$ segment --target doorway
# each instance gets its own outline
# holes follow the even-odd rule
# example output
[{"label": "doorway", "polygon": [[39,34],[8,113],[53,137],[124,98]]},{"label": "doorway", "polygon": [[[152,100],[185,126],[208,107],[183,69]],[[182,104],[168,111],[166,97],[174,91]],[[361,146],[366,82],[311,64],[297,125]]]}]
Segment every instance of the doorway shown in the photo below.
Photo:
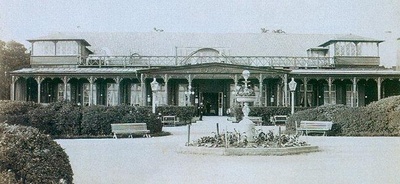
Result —
[{"label": "doorway", "polygon": [[224,114],[224,106],[225,108],[224,101],[224,94],[223,92],[220,92],[216,93],[203,93],[203,102],[202,102],[204,105],[204,115],[209,116],[223,116]]},{"label": "doorway", "polygon": [[204,115],[209,116],[216,116],[218,112],[218,93],[203,93],[203,102],[202,102],[204,105]]}]

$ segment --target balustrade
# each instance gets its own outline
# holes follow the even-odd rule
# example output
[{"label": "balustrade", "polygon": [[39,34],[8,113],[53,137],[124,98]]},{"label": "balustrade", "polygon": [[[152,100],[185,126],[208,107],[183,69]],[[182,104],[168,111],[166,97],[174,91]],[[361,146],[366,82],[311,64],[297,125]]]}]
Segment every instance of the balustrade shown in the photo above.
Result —
[{"label": "balustrade", "polygon": [[90,56],[82,62],[78,63],[79,66],[104,67],[142,67],[165,66],[175,66],[190,65],[208,63],[217,62],[240,65],[245,65],[259,67],[296,67],[325,68],[332,67],[333,63],[333,57],[293,57],[271,56],[193,56],[189,57],[185,56]]}]

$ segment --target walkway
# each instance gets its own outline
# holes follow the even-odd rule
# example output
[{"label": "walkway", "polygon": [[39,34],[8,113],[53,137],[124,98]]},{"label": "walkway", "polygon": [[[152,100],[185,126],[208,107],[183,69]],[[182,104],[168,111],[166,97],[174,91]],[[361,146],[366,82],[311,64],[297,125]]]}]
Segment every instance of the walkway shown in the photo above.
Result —
[{"label": "walkway", "polygon": [[[164,131],[169,131],[174,135],[163,137],[124,139],[95,139],[57,140],[66,151],[69,156],[74,173],[74,182],[78,184],[101,183],[111,184],[116,183],[120,184],[143,183],[208,183],[232,183],[357,183],[400,183],[398,175],[400,168],[400,137],[301,137],[310,143],[323,149],[323,152],[286,156],[229,156],[195,155],[180,154],[176,150],[183,146],[187,140],[187,126],[180,127],[164,127]],[[226,121],[226,117],[204,117],[204,121],[193,124],[191,128],[192,141],[204,135],[212,135],[211,132],[216,131],[215,123],[219,123],[220,130],[233,127],[235,125]]]}]

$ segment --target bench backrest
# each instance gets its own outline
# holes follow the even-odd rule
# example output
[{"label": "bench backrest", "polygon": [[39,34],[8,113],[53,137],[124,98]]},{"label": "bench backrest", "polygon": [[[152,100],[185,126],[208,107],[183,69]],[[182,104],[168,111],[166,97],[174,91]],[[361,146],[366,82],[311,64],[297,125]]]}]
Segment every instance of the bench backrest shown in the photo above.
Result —
[{"label": "bench backrest", "polygon": [[262,121],[262,117],[248,116],[249,119],[252,120]]},{"label": "bench backrest", "polygon": [[147,130],[147,126],[146,123],[119,123],[117,124],[111,124],[112,132],[117,133],[128,133],[136,131]]},{"label": "bench backrest", "polygon": [[176,121],[176,116],[164,116],[162,117],[163,121]]},{"label": "bench backrest", "polygon": [[330,121],[302,121],[300,123],[300,127],[298,127],[302,129],[313,130],[331,130],[332,126],[332,122]]},{"label": "bench backrest", "polygon": [[285,115],[274,115],[273,117],[273,121],[276,122],[277,122],[280,123],[278,122],[286,123],[287,119],[287,116]]}]

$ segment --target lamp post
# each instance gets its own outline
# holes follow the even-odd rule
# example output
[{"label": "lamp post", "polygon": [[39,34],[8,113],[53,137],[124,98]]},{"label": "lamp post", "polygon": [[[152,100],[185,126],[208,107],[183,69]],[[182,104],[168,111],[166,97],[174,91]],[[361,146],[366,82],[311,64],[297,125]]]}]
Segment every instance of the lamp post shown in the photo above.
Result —
[{"label": "lamp post", "polygon": [[153,81],[150,83],[152,91],[152,113],[155,113],[155,106],[156,104],[155,105],[156,99],[155,99],[156,97],[156,93],[159,89],[159,84],[156,80],[156,78],[153,78]]},{"label": "lamp post", "polygon": [[294,80],[294,79],[293,77],[289,83],[289,89],[291,93],[291,113],[293,116],[294,112],[294,93],[296,89],[297,84]]},{"label": "lamp post", "polygon": [[191,105],[191,95],[194,95],[194,91],[191,90],[192,87],[190,86],[188,86],[188,90],[184,92],[186,93],[185,94],[187,98],[187,103],[190,107]]}]

